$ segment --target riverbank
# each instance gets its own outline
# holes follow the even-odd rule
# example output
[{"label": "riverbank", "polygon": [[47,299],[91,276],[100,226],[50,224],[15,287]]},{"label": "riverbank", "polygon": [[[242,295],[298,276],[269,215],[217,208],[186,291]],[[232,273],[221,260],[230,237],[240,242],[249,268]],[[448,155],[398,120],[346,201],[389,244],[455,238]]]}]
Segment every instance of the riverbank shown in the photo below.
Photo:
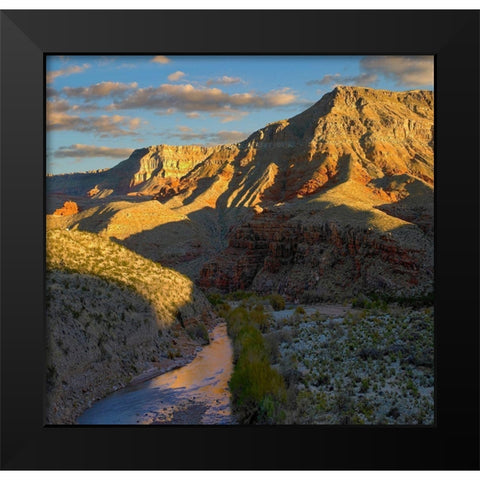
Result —
[{"label": "riverbank", "polygon": [[190,363],[140,383],[136,382],[106,397],[93,405],[78,418],[78,424],[230,424],[234,422],[230,407],[230,395],[228,384],[232,370],[232,347],[226,331],[226,325],[222,323],[216,326],[211,333],[211,342],[200,351]]},{"label": "riverbank", "polygon": [[[189,322],[183,327],[178,323],[162,333],[162,343],[165,347],[161,356],[156,355],[158,360],[154,361],[147,361],[143,362],[141,372],[124,380],[118,380],[108,389],[101,389],[101,395],[91,395],[84,400],[83,407],[74,415],[65,419],[62,423],[73,424],[77,423],[78,418],[82,416],[84,412],[100,401],[112,394],[126,388],[135,386],[159,376],[183,367],[193,361],[202,348],[199,344],[199,339],[189,334],[191,326]],[[216,316],[203,318],[211,341],[214,330],[222,319]],[[206,342],[203,341],[204,346]]]}]

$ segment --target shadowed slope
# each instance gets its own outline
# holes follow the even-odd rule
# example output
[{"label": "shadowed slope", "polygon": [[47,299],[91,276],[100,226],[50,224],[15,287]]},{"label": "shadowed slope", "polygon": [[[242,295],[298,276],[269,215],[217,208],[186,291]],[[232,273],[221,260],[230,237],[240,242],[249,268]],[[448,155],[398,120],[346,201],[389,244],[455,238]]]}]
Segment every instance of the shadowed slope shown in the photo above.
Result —
[{"label": "shadowed slope", "polygon": [[111,282],[133,290],[146,299],[153,307],[156,313],[159,328],[171,325],[178,318],[186,318],[200,314],[204,309],[208,309],[209,305],[202,293],[198,291],[192,282],[187,277],[144,258],[113,242],[103,239],[96,235],[84,232],[52,230],[47,233],[47,269],[64,271],[97,276]]}]

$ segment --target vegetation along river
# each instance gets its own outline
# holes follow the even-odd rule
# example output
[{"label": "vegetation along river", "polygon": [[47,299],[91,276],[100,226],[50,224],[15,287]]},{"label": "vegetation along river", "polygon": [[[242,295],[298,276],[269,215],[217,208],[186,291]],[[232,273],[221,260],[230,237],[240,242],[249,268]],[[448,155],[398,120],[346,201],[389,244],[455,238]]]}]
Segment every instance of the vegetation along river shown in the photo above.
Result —
[{"label": "vegetation along river", "polygon": [[228,384],[233,368],[233,353],[231,343],[227,335],[226,324],[220,324],[211,333],[211,343],[202,349],[191,363],[139,384],[128,386],[111,394],[93,405],[78,418],[77,423],[86,425],[100,424],[232,424],[233,420],[230,407],[230,395]]}]

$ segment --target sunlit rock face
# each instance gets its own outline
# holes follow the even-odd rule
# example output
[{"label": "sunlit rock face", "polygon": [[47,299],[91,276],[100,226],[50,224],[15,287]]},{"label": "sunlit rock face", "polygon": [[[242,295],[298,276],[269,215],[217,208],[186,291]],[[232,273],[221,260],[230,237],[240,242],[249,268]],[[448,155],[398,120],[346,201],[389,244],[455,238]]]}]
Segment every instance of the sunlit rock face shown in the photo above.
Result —
[{"label": "sunlit rock face", "polygon": [[[244,141],[230,148],[230,155],[221,155],[219,150],[182,178],[175,190],[161,189],[161,199],[181,193],[187,200],[196,186],[212,191],[217,186],[216,207],[238,207],[287,201],[319,193],[348,180],[367,186],[371,193],[388,202],[398,199],[395,186],[390,184],[399,175],[407,175],[403,182],[419,180],[429,186],[433,186],[433,92],[417,91],[400,93],[353,87],[338,87],[304,112],[290,119],[272,123],[254,133]],[[206,188],[199,180],[211,178],[213,183]],[[218,188],[223,181],[223,188]]]},{"label": "sunlit rock face", "polygon": [[122,195],[135,192],[147,195],[158,193],[161,187],[173,184],[208,158],[229,158],[236,149],[232,146],[213,146],[215,147],[157,145],[135,150],[128,159],[121,162],[113,168],[96,172],[56,175],[47,177],[47,189],[50,194],[57,193],[85,196],[96,199],[105,198],[111,195]]}]

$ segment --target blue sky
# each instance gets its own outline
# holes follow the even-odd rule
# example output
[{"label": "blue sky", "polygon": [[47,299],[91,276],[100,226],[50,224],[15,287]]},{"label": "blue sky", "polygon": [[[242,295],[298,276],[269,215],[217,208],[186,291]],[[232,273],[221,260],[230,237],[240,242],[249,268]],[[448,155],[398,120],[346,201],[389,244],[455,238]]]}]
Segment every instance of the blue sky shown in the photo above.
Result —
[{"label": "blue sky", "polygon": [[162,143],[176,145],[194,144],[207,145],[238,142],[268,123],[293,116],[309,107],[337,85],[357,85],[400,91],[420,88],[433,89],[433,57],[370,56],[149,56],[47,56],[47,173],[63,173],[108,168],[127,158],[134,149]]}]

